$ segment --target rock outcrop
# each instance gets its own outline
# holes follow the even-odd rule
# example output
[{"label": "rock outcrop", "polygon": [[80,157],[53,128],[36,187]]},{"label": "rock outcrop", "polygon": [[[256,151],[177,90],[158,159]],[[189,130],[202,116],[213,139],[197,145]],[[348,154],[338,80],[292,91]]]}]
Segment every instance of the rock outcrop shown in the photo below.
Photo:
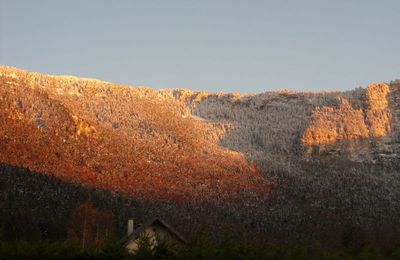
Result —
[{"label": "rock outcrop", "polygon": [[[314,153],[335,153],[335,151],[342,153],[347,152],[347,156],[359,160],[372,159],[374,153],[391,140],[392,116],[392,112],[389,106],[390,86],[386,84],[375,84],[368,86],[361,98],[361,107],[353,107],[350,101],[339,96],[337,106],[331,106],[317,107],[313,112],[309,125],[305,131],[302,138],[302,142],[306,148],[308,156]],[[396,157],[395,151],[392,152],[393,157]],[[352,146],[352,142],[357,144]]]}]

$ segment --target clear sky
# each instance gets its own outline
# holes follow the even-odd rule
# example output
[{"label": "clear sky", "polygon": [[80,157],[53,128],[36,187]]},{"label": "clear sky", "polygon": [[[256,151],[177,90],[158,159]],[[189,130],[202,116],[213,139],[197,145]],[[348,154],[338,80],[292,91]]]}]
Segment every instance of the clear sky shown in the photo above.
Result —
[{"label": "clear sky", "polygon": [[143,85],[156,88],[181,87],[199,90],[252,93],[285,88],[293,90],[343,90],[365,85],[372,82],[389,81],[400,76],[400,0],[368,0],[291,1],[221,0],[149,0],[137,1],[67,0],[63,1],[51,0],[0,0],[0,64],[13,66],[47,74],[64,74],[95,78],[130,85]]}]

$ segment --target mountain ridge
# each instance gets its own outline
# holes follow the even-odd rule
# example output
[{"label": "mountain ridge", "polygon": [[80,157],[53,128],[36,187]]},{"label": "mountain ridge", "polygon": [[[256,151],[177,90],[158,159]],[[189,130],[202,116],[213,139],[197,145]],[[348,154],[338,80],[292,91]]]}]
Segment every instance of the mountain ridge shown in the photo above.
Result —
[{"label": "mountain ridge", "polygon": [[[8,67],[0,67],[0,119],[3,123],[0,129],[0,162],[26,168],[67,181],[118,193],[130,198],[150,203],[161,202],[159,212],[167,212],[169,203],[191,208],[190,212],[195,215],[198,207],[222,208],[236,218],[231,223],[242,223],[249,234],[261,233],[268,237],[281,237],[285,239],[314,240],[325,235],[337,240],[335,233],[349,225],[359,225],[368,230],[373,226],[382,225],[399,228],[400,203],[396,198],[400,197],[400,84],[395,82],[371,84],[367,87],[343,92],[304,92],[282,91],[245,95],[237,93],[210,93],[181,89],[158,89],[128,87],[96,80],[83,80],[73,77],[48,76]],[[217,225],[221,214],[209,215],[210,224]]]}]

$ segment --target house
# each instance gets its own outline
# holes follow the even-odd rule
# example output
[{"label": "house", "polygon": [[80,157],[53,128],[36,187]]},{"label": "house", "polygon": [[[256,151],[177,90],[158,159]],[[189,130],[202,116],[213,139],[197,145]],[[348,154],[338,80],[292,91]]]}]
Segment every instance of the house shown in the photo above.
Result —
[{"label": "house", "polygon": [[159,218],[155,218],[142,225],[138,225],[135,229],[133,218],[128,220],[127,231],[127,235],[120,240],[121,244],[131,252],[133,252],[138,249],[140,242],[142,238],[147,238],[151,246],[153,247],[157,244],[160,239],[166,240],[173,244],[178,246],[183,245],[187,243],[186,239],[173,228],[163,220]]}]

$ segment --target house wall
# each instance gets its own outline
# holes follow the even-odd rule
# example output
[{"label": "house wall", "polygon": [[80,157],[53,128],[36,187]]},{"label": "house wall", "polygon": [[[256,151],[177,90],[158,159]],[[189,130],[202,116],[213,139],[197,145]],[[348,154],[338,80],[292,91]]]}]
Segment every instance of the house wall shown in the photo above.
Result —
[{"label": "house wall", "polygon": [[138,249],[141,237],[148,237],[153,248],[157,243],[157,238],[163,239],[167,239],[175,244],[181,244],[181,242],[176,239],[168,232],[162,227],[158,225],[153,225],[146,227],[142,233],[135,239],[127,243],[126,247],[130,252],[134,252]]}]

